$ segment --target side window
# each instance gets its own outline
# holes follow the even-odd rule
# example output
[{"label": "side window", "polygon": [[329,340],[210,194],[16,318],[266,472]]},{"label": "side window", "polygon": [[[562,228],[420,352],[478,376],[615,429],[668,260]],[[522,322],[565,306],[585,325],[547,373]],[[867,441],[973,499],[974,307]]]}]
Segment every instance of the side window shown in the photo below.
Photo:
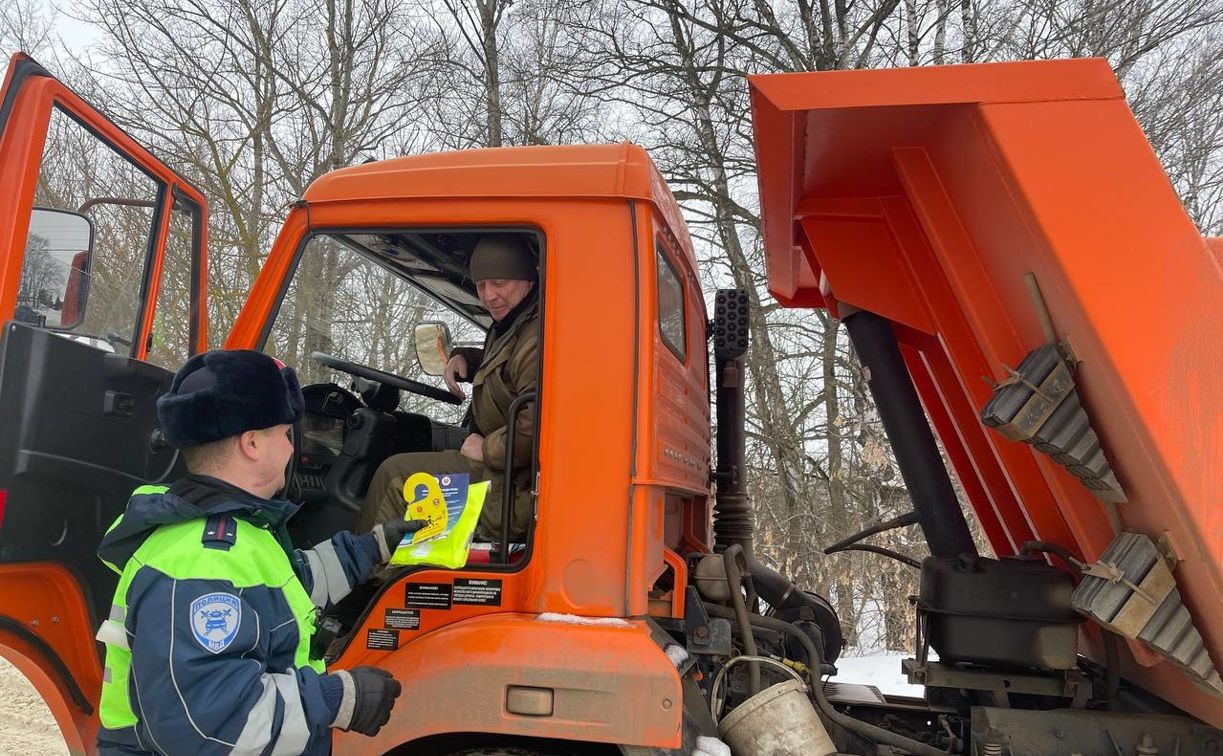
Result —
[{"label": "side window", "polygon": [[669,259],[663,242],[660,238],[656,243],[659,330],[663,340],[681,362],[686,362],[686,328],[685,305],[682,284],[678,274]]},{"label": "side window", "polygon": [[48,250],[44,224],[31,223],[20,288],[23,300],[18,303],[16,320],[71,332],[103,349],[134,354],[133,341],[137,330],[155,207],[162,185],[59,109],[52,110],[35,196],[36,206],[85,216],[92,224],[93,253]]},{"label": "side window", "polygon": [[192,287],[197,277],[200,211],[193,203],[178,198],[173,205],[163,259],[161,277],[147,359],[160,366],[175,370],[190,357],[198,323],[193,323],[193,303],[199,295]]}]

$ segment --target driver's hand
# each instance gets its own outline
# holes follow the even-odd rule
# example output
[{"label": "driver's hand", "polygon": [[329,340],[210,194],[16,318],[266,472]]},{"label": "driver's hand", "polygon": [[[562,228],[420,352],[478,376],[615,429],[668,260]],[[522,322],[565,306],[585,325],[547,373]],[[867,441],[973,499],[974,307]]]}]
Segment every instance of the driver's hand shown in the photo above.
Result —
[{"label": "driver's hand", "polygon": [[462,445],[460,451],[461,455],[474,461],[481,463],[484,461],[482,449],[484,438],[482,435],[473,433],[467,436]]},{"label": "driver's hand", "polygon": [[467,359],[461,354],[455,354],[448,359],[443,372],[443,378],[449,391],[459,399],[466,399],[466,393],[458,384],[459,379],[467,380],[469,378]]}]

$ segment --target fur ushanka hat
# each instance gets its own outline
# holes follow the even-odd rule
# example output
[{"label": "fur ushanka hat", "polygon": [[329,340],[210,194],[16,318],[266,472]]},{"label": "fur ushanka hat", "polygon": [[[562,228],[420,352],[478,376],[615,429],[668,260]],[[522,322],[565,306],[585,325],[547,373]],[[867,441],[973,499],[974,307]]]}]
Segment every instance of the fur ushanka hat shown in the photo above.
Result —
[{"label": "fur ushanka hat", "polygon": [[249,350],[219,350],[199,354],[189,359],[175,375],[169,391],[157,400],[157,409],[164,439],[174,447],[187,448],[221,440],[247,431],[294,423],[304,410],[304,399],[294,370],[266,354]]}]

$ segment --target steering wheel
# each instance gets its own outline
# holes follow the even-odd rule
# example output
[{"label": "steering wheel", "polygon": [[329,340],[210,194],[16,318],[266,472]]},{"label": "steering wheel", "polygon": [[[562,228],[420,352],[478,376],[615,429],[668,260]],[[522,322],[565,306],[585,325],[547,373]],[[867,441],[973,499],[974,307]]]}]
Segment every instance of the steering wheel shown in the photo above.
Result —
[{"label": "steering wheel", "polygon": [[460,405],[463,400],[443,389],[367,366],[345,360],[320,352],[311,352],[310,359],[332,369],[365,379],[377,382],[422,396],[454,405]]}]

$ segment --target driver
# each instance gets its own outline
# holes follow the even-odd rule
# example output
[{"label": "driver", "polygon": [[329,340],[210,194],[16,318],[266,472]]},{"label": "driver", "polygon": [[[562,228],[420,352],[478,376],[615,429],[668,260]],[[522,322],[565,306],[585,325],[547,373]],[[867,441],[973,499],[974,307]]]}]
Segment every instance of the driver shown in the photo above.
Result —
[{"label": "driver", "polygon": [[529,486],[531,456],[534,448],[534,412],[529,402],[521,406],[517,417],[513,460],[507,460],[507,418],[510,405],[518,395],[535,391],[538,383],[539,317],[536,285],[537,271],[533,256],[521,234],[492,233],[483,235],[474,248],[468,265],[481,303],[495,321],[482,348],[459,348],[452,350],[443,375],[450,392],[462,399],[467,398],[458,381],[469,381],[473,384],[471,432],[458,450],[393,455],[381,464],[370,483],[357,530],[402,517],[408,507],[402,493],[403,482],[415,472],[427,472],[437,476],[468,474],[470,481],[489,480],[493,481],[480,518],[477,539],[494,540],[500,537],[504,471],[510,466],[514,491],[510,527],[511,540],[524,539],[530,520]]}]

